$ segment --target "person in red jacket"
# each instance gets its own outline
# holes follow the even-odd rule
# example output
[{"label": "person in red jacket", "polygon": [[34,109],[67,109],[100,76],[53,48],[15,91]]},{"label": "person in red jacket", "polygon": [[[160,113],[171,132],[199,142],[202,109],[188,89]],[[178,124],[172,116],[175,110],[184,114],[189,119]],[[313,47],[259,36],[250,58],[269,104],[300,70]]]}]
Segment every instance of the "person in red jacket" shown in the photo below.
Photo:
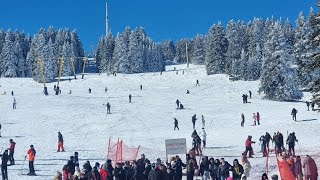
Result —
[{"label": "person in red jacket", "polygon": [[63,137],[61,133],[59,131],[58,133],[58,148],[57,152],[60,152],[60,148],[63,152],[65,151],[64,148],[63,141],[64,143],[63,138]]},{"label": "person in red jacket", "polygon": [[247,157],[247,153],[249,152],[249,158],[254,158],[251,156],[255,153],[253,153],[252,144],[256,142],[252,141],[252,136],[249,135],[245,143],[245,147],[246,149],[243,155]]},{"label": "person in red jacket", "polygon": [[33,146],[34,145],[30,145],[30,149],[27,151],[29,163],[29,173],[27,175],[33,176],[36,175],[35,172],[34,167],[34,163],[36,152]]},{"label": "person in red jacket", "polygon": [[8,141],[10,142],[10,146],[9,151],[10,149],[9,156],[10,165],[14,165],[15,164],[14,159],[14,155],[15,145],[16,143],[11,139]]},{"label": "person in red jacket", "polygon": [[107,180],[108,175],[109,177],[109,172],[105,169],[103,169],[107,166],[102,165],[100,170],[100,174],[101,180]]}]

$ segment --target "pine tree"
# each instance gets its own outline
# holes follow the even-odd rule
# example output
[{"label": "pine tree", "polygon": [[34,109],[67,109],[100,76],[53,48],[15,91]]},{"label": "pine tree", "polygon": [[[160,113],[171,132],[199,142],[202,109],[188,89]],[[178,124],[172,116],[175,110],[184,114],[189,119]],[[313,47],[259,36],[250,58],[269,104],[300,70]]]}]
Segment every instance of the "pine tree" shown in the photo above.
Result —
[{"label": "pine tree", "polygon": [[272,100],[282,101],[297,100],[301,99],[303,95],[301,91],[299,90],[298,85],[296,81],[296,75],[294,69],[291,68],[292,58],[289,52],[288,45],[287,41],[284,35],[284,31],[280,22],[277,22],[274,27],[274,29],[272,32],[272,36],[266,44],[268,47],[272,47],[274,51],[271,51],[271,57],[265,57],[263,67],[263,71],[261,77],[261,85],[259,89],[259,93],[264,93],[264,98]]},{"label": "pine tree", "polygon": [[164,55],[164,59],[167,61],[173,61],[175,56],[175,48],[174,44],[172,40],[166,40],[162,45],[162,50]]},{"label": "pine tree", "polygon": [[144,39],[146,36],[146,35],[143,29],[139,28],[136,29],[130,34],[129,39],[129,50],[128,57],[129,59],[132,72],[133,73],[140,73],[144,72],[144,61],[145,61],[143,53],[144,53],[143,48],[144,50]]},{"label": "pine tree", "polygon": [[113,54],[113,58],[115,62],[114,69],[115,72],[124,73],[132,73],[130,64],[131,66],[128,56],[127,52],[128,53],[127,49],[126,42],[122,35],[118,34],[115,40],[115,48]]},{"label": "pine tree", "polygon": [[17,77],[18,73],[17,75],[18,68],[17,67],[18,60],[15,54],[14,47],[15,49],[14,42],[15,38],[13,32],[10,31],[12,30],[8,30],[8,32],[6,33],[4,45],[3,44],[2,52],[0,57],[1,61],[1,76],[10,77]]},{"label": "pine tree", "polygon": [[189,52],[190,60],[193,64],[199,65],[204,64],[205,60],[205,37],[201,35],[198,35],[194,38],[191,52],[190,54]]},{"label": "pine tree", "polygon": [[189,54],[192,46],[190,44],[190,40],[186,39],[181,39],[177,41],[176,46],[176,52],[174,60],[175,63],[185,63],[187,62],[186,55],[186,44],[188,44],[188,52]]},{"label": "pine tree", "polygon": [[232,20],[228,23],[227,27],[227,31],[226,35],[228,40],[228,49],[226,55],[226,71],[228,74],[236,76],[239,75],[239,61],[241,57],[241,53],[243,45],[242,42],[243,41],[241,35],[242,35],[240,31],[244,30],[242,29],[241,28],[241,24],[239,21],[237,24]]},{"label": "pine tree", "polygon": [[208,75],[215,74],[225,73],[226,61],[226,54],[228,47],[228,42],[226,37],[226,33],[224,28],[221,24],[220,22],[217,24],[212,26],[209,31],[208,34],[207,40],[206,55],[206,67],[207,73]]}]

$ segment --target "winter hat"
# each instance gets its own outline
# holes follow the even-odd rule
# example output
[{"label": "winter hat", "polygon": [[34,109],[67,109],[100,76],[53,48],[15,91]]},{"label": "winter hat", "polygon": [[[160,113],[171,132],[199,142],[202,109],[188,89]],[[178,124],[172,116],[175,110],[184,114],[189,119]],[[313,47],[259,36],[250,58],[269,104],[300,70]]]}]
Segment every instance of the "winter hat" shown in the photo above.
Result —
[{"label": "winter hat", "polygon": [[272,175],[271,178],[273,180],[278,180],[278,175]]}]

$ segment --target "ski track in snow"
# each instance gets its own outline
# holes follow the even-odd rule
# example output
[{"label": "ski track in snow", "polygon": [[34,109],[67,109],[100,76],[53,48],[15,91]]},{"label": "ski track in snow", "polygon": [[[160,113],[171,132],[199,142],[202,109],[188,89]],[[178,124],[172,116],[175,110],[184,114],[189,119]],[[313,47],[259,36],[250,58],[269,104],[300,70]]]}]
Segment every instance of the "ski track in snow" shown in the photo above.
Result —
[{"label": "ski track in snow", "polygon": [[[0,93],[6,91],[7,95],[0,95],[0,122],[2,126],[2,138],[0,138],[0,147],[9,148],[9,139],[13,138],[16,143],[15,159],[17,165],[8,167],[9,179],[52,179],[57,170],[61,171],[67,160],[75,151],[79,152],[81,167],[87,159],[93,164],[97,161],[101,163],[105,163],[107,152],[108,140],[111,135],[115,142],[119,136],[126,144],[133,147],[142,146],[139,154],[145,153],[148,159],[154,161],[159,157],[165,160],[165,150],[164,143],[165,139],[187,138],[187,146],[191,147],[191,139],[192,127],[191,118],[193,114],[197,114],[196,130],[201,131],[201,114],[206,118],[207,146],[203,154],[216,158],[225,157],[231,164],[234,158],[239,158],[244,149],[244,143],[248,135],[252,135],[256,143],[253,147],[257,158],[249,159],[253,167],[250,179],[255,180],[260,178],[265,169],[265,159],[259,151],[259,137],[267,131],[272,135],[275,131],[281,131],[286,139],[287,132],[295,131],[302,151],[296,146],[297,154],[314,156],[319,164],[319,152],[320,142],[319,135],[320,121],[318,112],[307,111],[306,104],[301,102],[279,102],[263,100],[257,92],[259,85],[259,81],[229,81],[227,75],[217,75],[207,76],[204,66],[191,65],[189,69],[184,65],[167,66],[167,71],[162,73],[147,73],[128,75],[118,73],[116,77],[105,74],[86,74],[83,81],[79,75],[77,80],[61,82],[62,95],[55,96],[53,90],[54,83],[47,83],[50,96],[46,96],[42,94],[43,85],[35,82],[29,78],[0,78]],[[19,175],[22,167],[22,174],[26,174],[28,170],[28,162],[22,163],[30,144],[34,145],[37,152],[35,167],[37,175],[31,177]],[[57,131],[63,133],[66,152],[57,153]],[[253,112],[261,112],[261,126],[251,126],[253,122],[252,117]],[[270,174],[278,173],[275,156],[271,153],[270,162]],[[248,104],[242,104],[242,93],[248,93],[248,89],[252,91],[253,97]],[[297,122],[293,122],[290,114],[293,107],[298,109]],[[16,110],[12,110],[12,89],[18,102]],[[179,120],[179,131],[173,131],[173,117]],[[176,110],[176,98],[180,100],[186,109]],[[245,114],[246,120],[244,128],[240,127],[241,113]],[[111,114],[107,114],[105,105],[108,101],[111,105]],[[305,94],[304,100],[310,100],[311,94]],[[129,103],[128,95],[132,93],[132,103]],[[197,78],[202,86],[195,86]],[[179,70],[179,75],[173,70],[174,66]],[[108,87],[108,93],[104,92],[104,87]],[[88,93],[88,88],[92,88],[92,94]],[[190,94],[186,94],[186,89],[190,89]],[[72,95],[67,93],[72,89]],[[140,84],[144,86],[140,91]]]}]

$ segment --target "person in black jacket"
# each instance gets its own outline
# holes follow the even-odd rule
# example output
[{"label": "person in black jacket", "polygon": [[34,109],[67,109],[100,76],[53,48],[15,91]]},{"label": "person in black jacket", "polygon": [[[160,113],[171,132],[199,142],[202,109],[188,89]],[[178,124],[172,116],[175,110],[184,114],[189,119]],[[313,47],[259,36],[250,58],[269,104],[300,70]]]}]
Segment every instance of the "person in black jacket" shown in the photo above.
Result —
[{"label": "person in black jacket", "polygon": [[153,162],[151,166],[152,168],[152,169],[148,175],[148,180],[157,180],[158,174],[157,176],[158,172],[156,169],[156,167],[154,163]]},{"label": "person in black jacket", "polygon": [[144,178],[147,179],[148,179],[148,176],[152,168],[151,165],[150,161],[147,159],[145,159],[145,165],[146,163],[145,168],[145,169],[143,173],[144,174]]},{"label": "person in black jacket", "polygon": [[236,158],[233,162],[232,170],[233,174],[233,180],[241,180],[241,177],[244,171],[243,166],[239,164],[238,158],[237,160]]},{"label": "person in black jacket", "polygon": [[122,169],[122,165],[121,163],[117,163],[115,168],[114,171],[115,180],[125,180],[126,178],[126,174],[123,168]]},{"label": "person in black jacket", "polygon": [[125,172],[125,180],[132,180],[133,178],[133,169],[130,165],[130,162],[128,161],[126,161],[124,165],[124,168],[123,168]]},{"label": "person in black jacket", "polygon": [[200,169],[199,173],[201,173],[198,175],[202,176],[202,179],[206,180],[210,178],[209,175],[209,161],[207,156],[205,156],[202,160],[201,164],[200,165]]},{"label": "person in black jacket", "polygon": [[108,175],[107,180],[113,180],[114,174],[114,168],[112,167],[112,163],[110,162],[113,162],[109,159],[108,158],[106,165],[107,165],[106,169],[109,173],[109,177]]},{"label": "person in black jacket", "polygon": [[70,160],[68,160],[67,164],[67,168],[68,172],[72,175],[74,175],[75,170],[74,157],[75,156],[70,156]]},{"label": "person in black jacket", "polygon": [[143,154],[142,153],[141,157],[137,162],[137,170],[136,179],[139,180],[144,180],[144,174],[143,174],[145,170],[145,155]]},{"label": "person in black jacket", "polygon": [[74,155],[74,161],[73,161],[75,166],[79,167],[79,160],[78,156],[79,156],[78,152],[75,152]]},{"label": "person in black jacket", "polygon": [[212,180],[220,180],[219,171],[220,162],[219,159],[214,160],[214,158],[210,158],[209,162],[210,164],[209,168],[210,176]]},{"label": "person in black jacket", "polygon": [[175,117],[174,119],[174,130],[176,130],[176,127],[179,131],[178,122],[178,121]]},{"label": "person in black jacket", "polygon": [[223,159],[225,158],[221,158],[221,163],[219,167],[219,174],[221,178],[221,180],[226,180],[227,178],[228,176],[229,178],[229,170],[231,167],[231,166],[228,162]]},{"label": "person in black jacket", "polygon": [[186,167],[187,165],[183,163],[179,156],[176,156],[176,162],[174,166],[172,167],[175,172],[175,180],[182,180],[182,171],[183,167]]},{"label": "person in black jacket", "polygon": [[168,167],[167,169],[166,180],[177,180],[175,179],[176,175],[172,168],[173,167]]},{"label": "person in black jacket", "polygon": [[8,180],[7,164],[9,159],[8,150],[5,150],[3,154],[2,155],[2,159],[1,157],[2,162],[1,167],[2,179],[4,180]]}]

